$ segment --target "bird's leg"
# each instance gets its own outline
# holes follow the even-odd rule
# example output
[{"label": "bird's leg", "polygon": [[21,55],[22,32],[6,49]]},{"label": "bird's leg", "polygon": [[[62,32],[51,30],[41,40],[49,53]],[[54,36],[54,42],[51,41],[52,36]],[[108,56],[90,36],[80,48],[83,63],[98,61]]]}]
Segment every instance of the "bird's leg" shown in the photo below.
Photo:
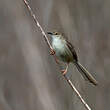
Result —
[{"label": "bird's leg", "polygon": [[54,55],[55,53],[54,49],[51,49],[50,51],[50,55]]},{"label": "bird's leg", "polygon": [[60,64],[59,60],[57,58],[55,54],[54,57],[57,64]]},{"label": "bird's leg", "polygon": [[63,75],[66,75],[68,69],[69,63],[66,64],[66,69],[62,70],[61,71]]}]

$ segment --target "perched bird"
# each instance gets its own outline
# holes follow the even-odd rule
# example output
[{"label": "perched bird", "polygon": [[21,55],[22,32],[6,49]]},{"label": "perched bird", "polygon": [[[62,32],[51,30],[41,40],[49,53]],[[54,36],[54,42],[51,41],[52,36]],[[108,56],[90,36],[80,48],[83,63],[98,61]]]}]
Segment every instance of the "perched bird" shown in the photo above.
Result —
[{"label": "perched bird", "polygon": [[62,71],[64,76],[66,74],[68,69],[69,63],[73,63],[77,68],[80,73],[81,73],[84,78],[85,79],[89,81],[91,83],[95,85],[97,85],[97,82],[93,76],[79,63],[78,57],[74,48],[70,42],[65,39],[63,35],[57,32],[46,32],[51,36],[52,40],[52,44],[53,50],[51,50],[51,54],[55,54],[56,58],[58,59],[56,60],[60,60],[66,63],[66,69]]}]

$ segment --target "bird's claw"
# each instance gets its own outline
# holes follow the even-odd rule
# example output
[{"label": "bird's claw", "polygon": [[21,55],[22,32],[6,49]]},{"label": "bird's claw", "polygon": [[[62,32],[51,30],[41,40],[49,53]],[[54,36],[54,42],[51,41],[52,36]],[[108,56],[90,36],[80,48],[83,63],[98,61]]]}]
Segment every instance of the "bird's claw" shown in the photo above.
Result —
[{"label": "bird's claw", "polygon": [[67,71],[66,68],[65,70],[61,70],[61,73],[64,75],[66,75]]},{"label": "bird's claw", "polygon": [[50,55],[54,55],[55,53],[55,52],[52,48],[50,51]]}]

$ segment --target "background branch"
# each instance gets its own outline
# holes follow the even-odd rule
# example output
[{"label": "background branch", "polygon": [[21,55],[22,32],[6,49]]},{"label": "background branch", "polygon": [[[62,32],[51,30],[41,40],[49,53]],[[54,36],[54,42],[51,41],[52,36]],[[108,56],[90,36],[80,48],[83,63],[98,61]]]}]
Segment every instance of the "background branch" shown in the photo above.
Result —
[{"label": "background branch", "polygon": [[[35,23],[39,28],[44,37],[45,40],[50,49],[52,49],[52,47],[48,39],[48,38],[45,33],[43,29],[39,23],[36,17],[31,8],[26,0],[23,0],[23,1],[28,9],[31,15],[34,20]],[[72,89],[77,95],[78,97],[84,105],[87,110],[91,110],[91,109],[88,105],[84,100],[78,91],[72,83],[70,79],[68,79],[66,75],[63,75],[65,79],[68,83]]]}]

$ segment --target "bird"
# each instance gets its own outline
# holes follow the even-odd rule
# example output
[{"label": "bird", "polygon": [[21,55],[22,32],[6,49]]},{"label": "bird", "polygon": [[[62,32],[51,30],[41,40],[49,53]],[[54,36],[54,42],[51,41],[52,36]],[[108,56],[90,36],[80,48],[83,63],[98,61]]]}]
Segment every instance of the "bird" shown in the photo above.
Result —
[{"label": "bird", "polygon": [[73,45],[68,41],[62,33],[56,32],[47,32],[48,35],[51,36],[52,46],[53,50],[52,48],[50,54],[53,55],[55,54],[57,63],[58,61],[62,61],[62,62],[66,63],[66,68],[63,70],[62,71],[63,75],[67,75],[65,74],[67,73],[69,64],[72,63],[76,66],[77,69],[81,74],[84,78],[84,79],[88,81],[94,85],[96,86],[98,83],[96,79],[89,73],[85,67],[83,67],[79,61],[78,56]]}]

